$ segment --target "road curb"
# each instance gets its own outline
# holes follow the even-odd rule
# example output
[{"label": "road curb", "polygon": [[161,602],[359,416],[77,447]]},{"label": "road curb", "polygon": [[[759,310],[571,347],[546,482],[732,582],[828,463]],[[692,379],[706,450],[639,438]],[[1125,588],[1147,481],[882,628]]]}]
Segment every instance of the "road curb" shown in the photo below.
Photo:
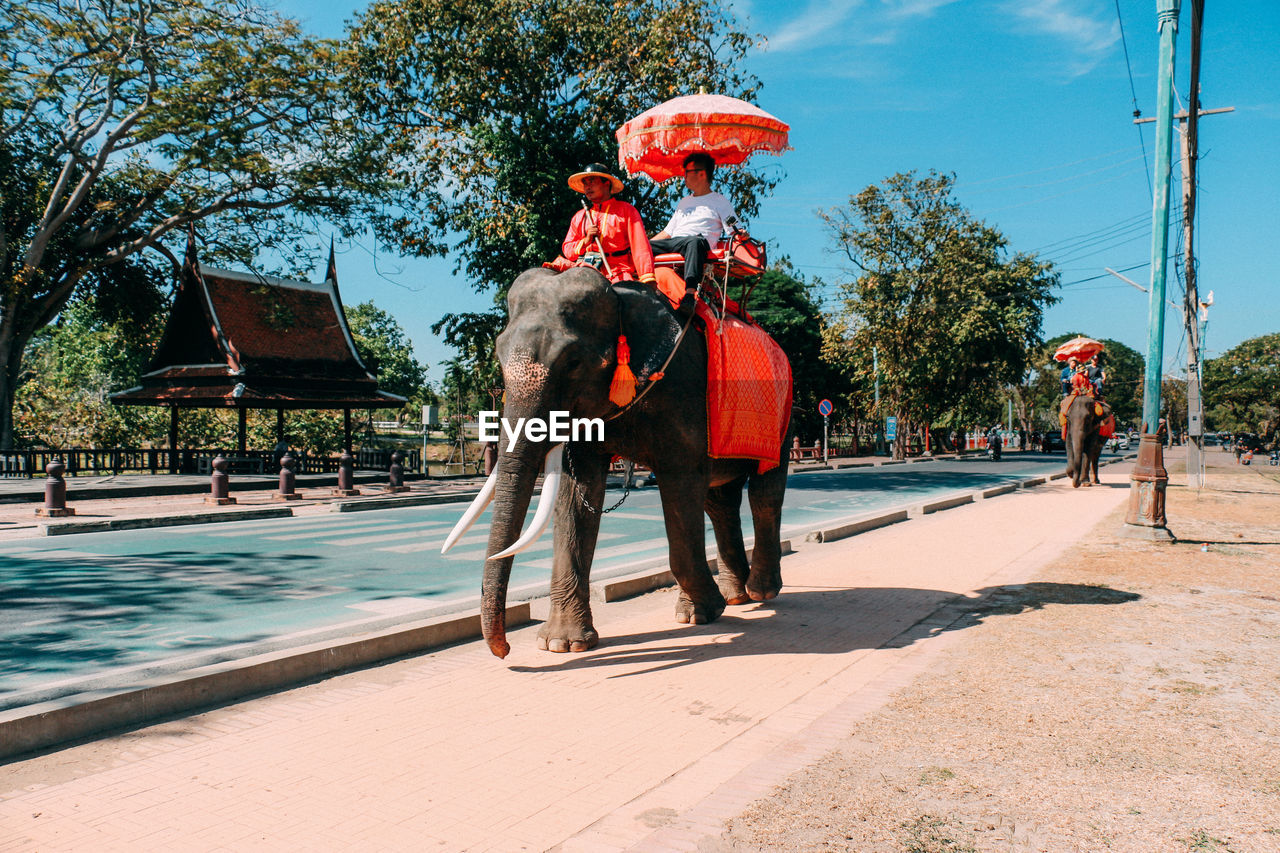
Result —
[{"label": "road curb", "polygon": [[[591,584],[591,596],[593,600],[607,603],[625,599],[675,585],[676,581],[669,568],[653,571],[660,566],[666,567],[670,561],[667,556],[653,558],[640,565],[646,566],[631,574]],[[783,557],[795,553],[790,539],[782,539],[780,543],[780,552]],[[716,558],[708,557],[708,568],[714,573],[718,573],[718,562]],[[750,561],[753,548],[746,549],[747,560]]]},{"label": "road curb", "polygon": [[161,516],[109,519],[97,521],[67,522],[44,525],[44,536],[51,536],[110,531],[253,520],[286,517],[293,515],[292,507],[274,507],[250,508],[204,513],[191,513]]},{"label": "road curb", "polygon": [[[116,731],[293,686],[346,671],[446,645],[475,639],[481,636],[479,611],[431,618],[338,641],[329,640],[243,659],[215,664],[182,673],[143,680],[137,687],[77,694],[0,713],[0,761],[111,731]],[[506,608],[506,624],[509,629],[532,621],[528,601]]]},{"label": "road curb", "polygon": [[341,513],[442,504],[458,502],[471,502],[480,493],[478,491],[438,495],[374,496],[353,500],[338,501],[332,504],[329,511]]},{"label": "road curb", "polygon": [[998,486],[974,492],[974,500],[986,500],[998,496],[1015,492],[1019,489],[1020,483],[1010,483],[1004,485]]},{"label": "road curb", "polygon": [[932,501],[912,508],[911,512],[912,516],[926,515],[960,506],[974,502],[974,493],[967,492]]},{"label": "road curb", "polygon": [[831,542],[850,537],[871,530],[908,520],[909,516],[908,510],[900,509],[884,513],[880,513],[844,524],[813,531],[805,536],[806,541],[821,543]]}]

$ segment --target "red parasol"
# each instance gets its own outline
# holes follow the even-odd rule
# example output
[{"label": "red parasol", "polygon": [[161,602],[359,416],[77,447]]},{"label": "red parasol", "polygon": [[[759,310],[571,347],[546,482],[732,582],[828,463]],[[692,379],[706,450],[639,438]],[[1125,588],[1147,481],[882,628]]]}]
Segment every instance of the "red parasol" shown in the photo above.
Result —
[{"label": "red parasol", "polygon": [[1082,336],[1077,336],[1058,347],[1053,356],[1055,361],[1065,362],[1073,357],[1080,361],[1085,361],[1094,355],[1103,351],[1106,347],[1102,342]]},{"label": "red parasol", "polygon": [[762,150],[777,154],[788,150],[788,125],[750,103],[723,95],[700,94],[674,98],[650,109],[619,127],[615,134],[619,144],[619,164],[632,176],[642,171],[658,183],[680,175],[684,156],[697,151],[708,153],[721,165],[742,163],[754,152]]}]

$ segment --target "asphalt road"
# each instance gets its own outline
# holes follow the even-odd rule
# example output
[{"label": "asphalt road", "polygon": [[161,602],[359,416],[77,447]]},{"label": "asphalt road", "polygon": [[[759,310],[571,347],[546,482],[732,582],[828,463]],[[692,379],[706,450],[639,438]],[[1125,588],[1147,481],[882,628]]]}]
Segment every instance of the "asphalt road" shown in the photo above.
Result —
[{"label": "asphalt road", "polygon": [[[29,539],[0,545],[0,710],[219,661],[476,607],[488,530],[487,513],[446,557],[438,551],[461,511],[459,503],[345,514],[84,534],[57,540]],[[783,537],[794,537],[862,515],[1062,470],[1063,454],[1011,454],[998,464],[982,459],[797,473],[790,477],[783,519]],[[622,506],[604,517],[592,575],[597,580],[624,575],[667,554],[657,488],[634,489]],[[515,559],[509,599],[516,602],[545,594],[552,558],[551,532]],[[750,536],[750,522],[744,499],[744,529]],[[609,491],[609,504],[622,495]]]}]

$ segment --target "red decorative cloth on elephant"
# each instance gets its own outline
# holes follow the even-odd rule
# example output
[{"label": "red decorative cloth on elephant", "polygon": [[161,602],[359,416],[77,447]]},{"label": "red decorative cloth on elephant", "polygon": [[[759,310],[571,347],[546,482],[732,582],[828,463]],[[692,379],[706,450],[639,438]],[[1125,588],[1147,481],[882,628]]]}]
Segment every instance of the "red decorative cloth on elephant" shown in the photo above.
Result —
[{"label": "red decorative cloth on elephant", "polygon": [[600,242],[606,257],[609,271],[601,270],[614,283],[626,280],[654,283],[654,267],[652,250],[639,212],[629,203],[611,198],[592,207],[589,213],[585,209],[577,211],[571,221],[568,232],[562,244],[562,257],[569,262],[575,262],[588,252],[597,250],[595,242],[587,236],[588,214],[598,227],[601,235]]},{"label": "red decorative cloth on elephant", "polygon": [[[704,317],[708,352],[707,390],[709,455],[714,458],[745,458],[759,460],[758,472],[762,473],[778,466],[781,446],[790,420],[792,398],[791,368],[785,354],[772,338],[757,326],[733,315],[726,315],[719,323],[723,333],[716,334],[717,321],[709,313]],[[700,313],[708,310],[700,303],[698,309]]]}]

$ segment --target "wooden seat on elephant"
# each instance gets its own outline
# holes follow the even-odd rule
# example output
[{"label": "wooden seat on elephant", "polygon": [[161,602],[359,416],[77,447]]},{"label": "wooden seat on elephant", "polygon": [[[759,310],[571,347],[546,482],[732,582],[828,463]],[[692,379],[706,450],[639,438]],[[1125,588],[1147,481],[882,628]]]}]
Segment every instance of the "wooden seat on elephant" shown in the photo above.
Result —
[{"label": "wooden seat on elephant", "polygon": [[[763,243],[751,240],[735,241],[732,245],[732,253],[729,258],[729,277],[737,279],[754,277],[763,273],[766,269],[767,259]],[[726,256],[730,244],[722,243],[709,250],[705,267],[716,277],[723,280],[725,271]],[[683,273],[684,257],[678,253],[662,253],[654,256],[655,267],[665,267]]]}]

